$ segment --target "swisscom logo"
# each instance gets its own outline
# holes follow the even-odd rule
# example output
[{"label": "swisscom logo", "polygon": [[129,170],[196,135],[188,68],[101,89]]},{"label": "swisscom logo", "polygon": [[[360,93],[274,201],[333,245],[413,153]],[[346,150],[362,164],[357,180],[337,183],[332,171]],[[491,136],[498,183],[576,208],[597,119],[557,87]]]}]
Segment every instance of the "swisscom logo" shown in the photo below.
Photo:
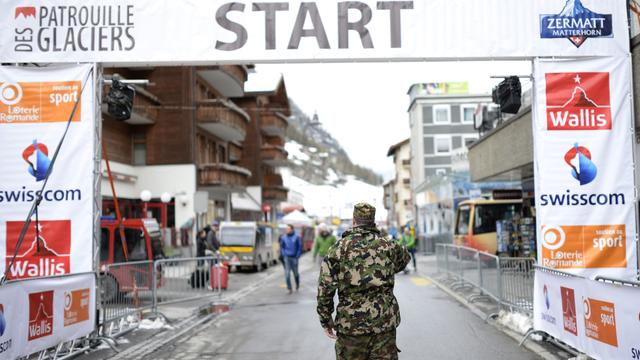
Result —
[{"label": "swisscom logo", "polygon": [[609,72],[583,72],[579,73],[547,73],[545,77],[546,85],[547,130],[612,130],[612,123],[609,78]]},{"label": "swisscom logo", "polygon": [[[626,204],[625,193],[604,193],[587,191],[589,187],[585,187],[586,192],[577,192],[575,193],[568,189],[563,193],[544,193],[540,194],[539,206],[566,206],[570,207],[581,206],[617,206]],[[592,158],[592,153],[588,148],[576,143],[567,152],[564,157],[564,161],[571,169],[567,173],[566,179],[570,179],[569,174],[579,182],[580,186],[588,185],[596,180],[598,170]]]},{"label": "swisscom logo", "polygon": [[578,48],[589,38],[606,37],[613,37],[612,14],[599,14],[592,11],[585,7],[580,0],[567,0],[565,6],[559,14],[549,14],[540,16],[541,27],[540,36],[544,39],[548,39],[567,38],[572,44]]},{"label": "swisscom logo", "polygon": [[574,178],[579,181],[580,185],[584,185],[588,184],[594,180],[597,174],[597,166],[592,162],[591,152],[586,147],[580,146],[576,142],[574,146],[564,156],[565,161],[572,169],[571,173]]},{"label": "swisscom logo", "polygon": [[50,160],[48,157],[48,149],[46,145],[38,142],[34,139],[32,144],[27,147],[23,152],[22,156],[24,160],[29,166],[28,170],[31,175],[35,177],[36,181],[41,181],[45,179],[48,170],[50,165]]},{"label": "swisscom logo", "polygon": [[547,285],[545,284],[543,288],[543,292],[544,300],[545,300],[546,312],[544,310],[541,315],[542,319],[543,320],[551,324],[555,325],[557,321],[555,317],[548,312],[551,310],[551,304],[549,295],[549,291]]}]

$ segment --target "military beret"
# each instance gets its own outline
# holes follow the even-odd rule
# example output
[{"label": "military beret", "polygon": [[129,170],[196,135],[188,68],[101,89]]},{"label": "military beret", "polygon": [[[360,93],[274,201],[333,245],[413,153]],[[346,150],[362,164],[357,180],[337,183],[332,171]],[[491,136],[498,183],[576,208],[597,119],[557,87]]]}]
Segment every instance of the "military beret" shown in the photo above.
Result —
[{"label": "military beret", "polygon": [[375,222],[375,218],[376,208],[371,205],[367,203],[362,202],[355,205],[354,207],[353,216],[356,221],[363,222],[371,222],[371,223]]}]

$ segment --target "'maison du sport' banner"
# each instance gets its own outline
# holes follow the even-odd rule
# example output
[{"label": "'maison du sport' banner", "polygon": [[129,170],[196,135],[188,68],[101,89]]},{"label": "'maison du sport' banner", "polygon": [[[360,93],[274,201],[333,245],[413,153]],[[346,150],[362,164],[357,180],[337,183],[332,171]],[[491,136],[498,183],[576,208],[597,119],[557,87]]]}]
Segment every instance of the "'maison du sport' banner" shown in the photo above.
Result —
[{"label": "'maison du sport' banner", "polygon": [[640,359],[640,301],[638,301],[638,288],[608,284],[583,278],[558,275],[542,270],[536,270],[534,314],[534,327],[547,333],[596,359]]},{"label": "'maison du sport' banner", "polygon": [[165,63],[181,64],[220,63],[299,62],[375,60],[515,59],[530,58],[538,56],[570,57],[626,55],[629,51],[629,26],[626,0],[407,0],[317,1],[138,0],[3,0],[0,15],[0,62],[95,62],[144,66]]},{"label": "'maison du sport' banner", "polygon": [[534,131],[535,190],[538,239],[538,263],[543,266],[587,277],[601,275],[630,280],[636,273],[636,235],[632,129],[633,123],[630,90],[630,57],[561,61],[536,61],[534,65],[535,99],[533,127]]},{"label": "'maison du sport' banner", "polygon": [[[4,272],[13,255],[17,254],[14,265],[8,273],[10,279],[22,279],[88,272],[93,271],[94,157],[94,88],[90,65],[42,67],[0,67],[0,167],[0,274]],[[77,101],[78,106],[66,137],[44,191],[40,193],[42,201],[38,209],[38,232],[34,216],[21,246],[17,249],[19,236],[34,200],[40,191],[57,146],[62,137],[69,118]],[[82,86],[85,81],[89,82],[81,95]]]},{"label": "'maison du sport' banner", "polygon": [[6,283],[0,288],[0,360],[11,360],[37,352],[57,345],[62,342],[86,336],[94,330],[96,309],[96,285],[95,274],[91,273],[60,277],[36,279]]}]

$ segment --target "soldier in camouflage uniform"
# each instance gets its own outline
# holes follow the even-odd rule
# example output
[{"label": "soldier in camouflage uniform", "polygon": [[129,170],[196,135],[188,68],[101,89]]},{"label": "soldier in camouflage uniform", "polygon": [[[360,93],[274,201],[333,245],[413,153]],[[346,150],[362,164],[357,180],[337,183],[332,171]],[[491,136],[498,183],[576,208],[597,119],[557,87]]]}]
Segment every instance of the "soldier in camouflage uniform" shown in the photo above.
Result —
[{"label": "soldier in camouflage uniform", "polygon": [[[365,203],[360,203],[354,206],[353,228],[345,232],[341,240],[331,247],[321,266],[317,300],[317,309],[322,327],[329,338],[336,339],[336,358],[340,360],[379,359],[398,359],[398,350],[396,346],[396,329],[400,323],[399,307],[393,292],[395,274],[403,270],[411,259],[407,250],[399,244],[382,236],[375,224],[375,207]],[[334,322],[332,315],[334,308],[333,298],[337,289],[339,299]]]}]

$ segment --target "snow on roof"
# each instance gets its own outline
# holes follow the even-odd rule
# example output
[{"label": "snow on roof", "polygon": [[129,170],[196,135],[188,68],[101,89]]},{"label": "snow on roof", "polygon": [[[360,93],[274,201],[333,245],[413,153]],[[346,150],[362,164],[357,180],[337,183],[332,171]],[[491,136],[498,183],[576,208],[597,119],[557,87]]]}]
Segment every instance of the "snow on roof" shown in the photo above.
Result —
[{"label": "snow on roof", "polygon": [[245,83],[244,88],[246,93],[259,93],[272,92],[276,91],[281,80],[283,76],[281,73],[265,72],[256,72],[248,75],[248,79]]}]

